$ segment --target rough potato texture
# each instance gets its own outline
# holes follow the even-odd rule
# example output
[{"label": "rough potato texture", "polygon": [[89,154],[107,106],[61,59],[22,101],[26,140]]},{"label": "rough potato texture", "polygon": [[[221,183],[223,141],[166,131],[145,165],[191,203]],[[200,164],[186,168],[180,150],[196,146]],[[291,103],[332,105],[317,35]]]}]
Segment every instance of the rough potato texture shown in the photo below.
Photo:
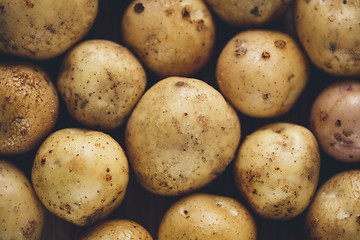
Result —
[{"label": "rough potato texture", "polygon": [[140,100],[131,115],[127,123],[125,137],[126,146],[130,164],[141,184],[148,190],[155,193],[165,195],[177,195],[192,191],[203,187],[223,172],[228,164],[232,161],[240,140],[240,122],[235,111],[225,100],[219,92],[201,80],[181,77],[170,77],[160,81],[147,91]]},{"label": "rough potato texture", "polygon": [[316,195],[307,212],[305,220],[305,228],[307,236],[309,240],[336,240],[340,239],[345,240],[360,240],[360,234],[360,170],[349,170],[335,175],[326,181],[317,192]]},{"label": "rough potato texture", "polygon": [[0,154],[4,155],[19,154],[27,152],[34,148],[48,135],[55,125],[58,116],[59,102],[58,96],[55,87],[45,72],[40,67],[26,63],[4,63],[0,65]]},{"label": "rough potato texture", "polygon": [[11,163],[5,160],[0,160],[0,239],[5,240],[40,240],[44,224],[45,216],[45,211],[43,207],[35,194],[31,184],[22,171],[17,167]]},{"label": "rough potato texture", "polygon": [[160,224],[158,236],[158,240],[185,240],[189,239],[206,240],[255,240],[257,235],[255,222],[251,214],[241,203],[234,199],[227,197],[208,194],[193,194],[179,200],[167,210]]}]

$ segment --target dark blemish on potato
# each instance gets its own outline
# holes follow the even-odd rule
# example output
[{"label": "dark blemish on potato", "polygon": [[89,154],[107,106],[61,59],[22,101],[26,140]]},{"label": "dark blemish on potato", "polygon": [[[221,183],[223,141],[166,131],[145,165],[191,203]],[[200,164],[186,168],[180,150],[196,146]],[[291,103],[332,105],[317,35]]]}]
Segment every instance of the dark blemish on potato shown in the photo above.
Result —
[{"label": "dark blemish on potato", "polygon": [[351,130],[343,130],[343,135],[347,137],[350,137],[353,133],[353,131]]},{"label": "dark blemish on potato", "polygon": [[86,107],[85,106],[89,103],[88,100],[84,100],[86,101],[82,101],[80,105],[81,110],[82,109]]},{"label": "dark blemish on potato", "polygon": [[274,43],[274,44],[276,48],[285,49],[286,47],[286,42],[282,40],[276,40]]},{"label": "dark blemish on potato", "polygon": [[110,169],[108,168],[106,168],[106,172],[110,172]]},{"label": "dark blemish on potato", "polygon": [[343,4],[347,4],[347,0],[343,0]]},{"label": "dark blemish on potato", "polygon": [[263,52],[261,57],[266,60],[270,58],[270,53],[265,51]]},{"label": "dark blemish on potato", "polygon": [[46,162],[46,158],[42,158],[41,160],[41,164],[45,164]]},{"label": "dark blemish on potato", "polygon": [[291,81],[291,79],[295,77],[294,74],[291,74],[288,78],[288,79],[286,80]]},{"label": "dark blemish on potato", "polygon": [[256,6],[250,10],[250,13],[256,17],[261,17],[261,15],[257,6]]},{"label": "dark blemish on potato", "polygon": [[311,0],[308,0],[304,1],[308,4],[310,1]]},{"label": "dark blemish on potato", "polygon": [[335,124],[338,128],[339,127],[341,126],[341,120],[337,120]]},{"label": "dark blemish on potato", "polygon": [[143,12],[144,10],[144,5],[141,3],[137,3],[136,5],[135,3],[134,9],[135,13],[139,13],[138,14]]},{"label": "dark blemish on potato", "polygon": [[175,85],[175,86],[180,87],[184,86],[186,84],[182,81],[178,81]]},{"label": "dark blemish on potato", "polygon": [[325,65],[325,67],[331,69],[332,67],[331,63],[330,62],[326,62]]},{"label": "dark blemish on potato", "polygon": [[111,181],[112,180],[112,176],[110,174],[106,174],[105,178],[107,182],[108,181]]},{"label": "dark blemish on potato", "polygon": [[28,130],[24,129],[20,131],[20,133],[22,136],[26,136],[28,132],[26,131]]},{"label": "dark blemish on potato", "polygon": [[183,8],[182,13],[181,11],[182,16],[184,19],[188,19],[190,16],[190,14],[186,8]]},{"label": "dark blemish on potato", "polygon": [[285,129],[283,128],[278,128],[273,130],[274,132],[279,134],[280,133]]},{"label": "dark blemish on potato", "polygon": [[333,54],[337,49],[336,43],[330,43],[329,49]]},{"label": "dark blemish on potato", "polygon": [[320,114],[320,121],[326,121],[328,118],[328,114],[325,112],[321,111]]},{"label": "dark blemish on potato", "polygon": [[34,6],[33,2],[32,4],[30,0],[25,0],[25,3],[27,7],[33,8]]},{"label": "dark blemish on potato", "polygon": [[352,91],[353,89],[352,85],[348,85],[350,86],[345,90],[349,91]]},{"label": "dark blemish on potato", "polygon": [[27,226],[21,227],[21,234],[25,237],[30,237],[34,231],[35,230],[36,222],[37,221],[31,220],[33,221],[28,221],[26,225]]},{"label": "dark blemish on potato", "polygon": [[243,56],[247,53],[247,49],[242,47],[243,48],[239,48],[235,50],[235,56],[238,57]]},{"label": "dark blemish on potato", "polygon": [[198,20],[197,23],[197,27],[196,28],[198,32],[202,31],[202,30],[206,29],[206,27],[204,23],[204,20],[200,19],[202,20]]},{"label": "dark blemish on potato", "polygon": [[5,6],[1,5],[0,7],[0,11],[1,13],[5,13]]},{"label": "dark blemish on potato", "polygon": [[48,24],[50,25],[46,25],[44,26],[46,30],[53,34],[57,33],[56,32],[55,29],[54,29],[52,24]]},{"label": "dark blemish on potato", "polygon": [[174,10],[172,9],[166,9],[165,12],[166,16],[169,16],[173,14]]},{"label": "dark blemish on potato", "polygon": [[349,53],[352,57],[352,60],[356,61],[360,61],[360,51],[352,49],[351,50],[350,48]]},{"label": "dark blemish on potato", "polygon": [[263,96],[263,99],[266,100],[269,98],[269,93],[265,93]]},{"label": "dark blemish on potato", "polygon": [[337,133],[334,133],[334,138],[339,142],[343,140],[343,139],[341,135],[342,134]]}]

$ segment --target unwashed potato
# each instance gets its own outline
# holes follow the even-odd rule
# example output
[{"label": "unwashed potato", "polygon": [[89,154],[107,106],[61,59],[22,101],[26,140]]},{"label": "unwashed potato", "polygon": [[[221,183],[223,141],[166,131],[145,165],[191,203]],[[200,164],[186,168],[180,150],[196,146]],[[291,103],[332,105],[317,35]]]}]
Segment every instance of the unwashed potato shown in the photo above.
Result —
[{"label": "unwashed potato", "polygon": [[131,220],[117,219],[114,220],[110,220],[100,223],[89,230],[80,240],[100,240],[98,239],[105,240],[151,240],[153,239],[148,231],[144,227],[137,223]]},{"label": "unwashed potato", "polygon": [[359,40],[360,32],[360,1],[356,0],[298,0],[295,4],[294,17],[295,15],[295,27],[299,40],[313,64],[326,73],[337,76],[350,77],[360,77],[360,44]]},{"label": "unwashed potato", "polygon": [[283,15],[289,7],[293,0],[273,0],[269,1],[259,0],[206,0],[210,7],[214,12],[218,16],[225,22],[236,27],[249,27],[262,26],[271,22],[277,19]]},{"label": "unwashed potato", "polygon": [[23,172],[15,165],[5,160],[0,160],[0,239],[5,240],[10,240],[14,239],[19,240],[40,240],[44,224],[45,216],[45,211],[43,207],[35,194],[31,184]]},{"label": "unwashed potato", "polygon": [[236,109],[243,113],[252,117],[265,118],[274,117],[285,114],[292,108],[303,91],[307,83],[309,75],[309,68],[307,60],[296,42],[288,35],[284,33],[268,30],[246,30],[235,35],[226,45],[223,49],[218,59],[216,73],[216,77],[220,90]]},{"label": "unwashed potato", "polygon": [[15,1],[9,0],[0,0],[0,51],[4,53],[27,58],[40,60],[52,58],[59,55],[64,52],[85,35],[89,31],[93,24],[97,14],[98,8],[98,0],[78,0],[74,1],[58,0]]},{"label": "unwashed potato", "polygon": [[106,40],[87,40],[73,47],[64,58],[62,64],[58,77],[57,83],[57,87],[66,104],[68,112],[82,124],[88,127],[103,130],[112,130],[123,125],[127,117],[145,90],[146,84],[146,75],[142,66],[135,56],[128,50],[122,46],[114,42]]},{"label": "unwashed potato", "polygon": [[126,126],[125,141],[130,164],[134,170],[137,178],[144,188],[154,193],[162,195],[178,195],[193,191],[206,185],[222,173],[233,159],[240,140],[240,121],[234,109],[228,104],[220,93],[212,87],[201,80],[182,77],[171,77],[161,80],[150,88],[142,97],[136,106],[129,119]]},{"label": "unwashed potato", "polygon": [[54,127],[58,116],[59,108],[59,100],[55,87],[49,78],[48,74],[40,67],[29,63],[1,63],[0,68],[0,155],[9,155],[25,153],[35,148],[50,132]]},{"label": "unwashed potato", "polygon": [[162,78],[172,76],[190,76],[198,72],[208,61],[214,46],[215,38],[215,26],[210,12],[203,0],[163,0],[159,1],[147,0],[135,0],[130,4],[124,14],[122,21],[122,34],[125,45],[131,47],[147,68]]},{"label": "unwashed potato", "polygon": [[257,235],[255,222],[250,212],[239,202],[232,198],[222,196],[207,194],[202,194],[199,193],[190,195],[179,200],[167,210],[160,224],[158,235],[158,240],[179,240],[183,239],[212,240],[255,240]]},{"label": "unwashed potato", "polygon": [[317,192],[314,199],[309,208],[306,214],[305,221],[305,228],[307,236],[309,240],[360,240],[360,234],[360,170],[346,170],[348,171],[341,172],[333,176],[324,183]]},{"label": "unwashed potato", "polygon": [[334,83],[325,88],[317,97],[314,102],[311,110],[310,121],[310,127],[316,136],[321,147],[327,154],[340,161],[349,162],[360,162],[360,82],[353,80],[343,80]]},{"label": "unwashed potato", "polygon": [[312,199],[318,184],[320,165],[320,156],[317,142],[311,131],[304,127],[295,124],[287,123],[274,123],[265,126],[248,135],[240,147],[234,166],[234,175],[236,184],[240,192],[255,212],[262,217],[270,219],[278,219],[285,220],[293,218],[302,213],[307,207]]},{"label": "unwashed potato", "polygon": [[31,173],[31,177],[34,189],[40,200],[47,209],[57,216],[67,221],[80,226],[90,225],[104,218],[108,215],[120,205],[124,198],[129,178],[129,172],[127,159],[123,150],[119,144],[110,136],[102,132],[90,130],[69,128],[65,128],[57,131],[50,135],[41,145],[36,154]]}]

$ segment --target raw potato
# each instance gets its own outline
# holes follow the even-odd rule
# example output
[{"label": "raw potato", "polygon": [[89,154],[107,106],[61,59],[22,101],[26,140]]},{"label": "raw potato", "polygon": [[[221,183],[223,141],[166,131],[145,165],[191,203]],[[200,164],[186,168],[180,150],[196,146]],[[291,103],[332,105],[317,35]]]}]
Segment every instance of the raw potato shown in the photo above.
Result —
[{"label": "raw potato", "polygon": [[206,1],[217,16],[225,22],[236,27],[249,27],[262,26],[271,22],[277,19],[283,15],[289,7],[293,0],[273,0],[269,1],[259,0],[206,0]]},{"label": "raw potato", "polygon": [[55,87],[43,69],[35,65],[27,63],[1,63],[0,68],[0,155],[9,155],[26,153],[38,146],[43,139],[47,136],[54,127],[58,116],[59,106],[59,99]]},{"label": "raw potato", "polygon": [[360,170],[349,170],[347,171],[341,172],[328,179],[320,188],[317,193],[306,214],[305,221],[305,227],[307,236],[309,240],[336,240],[340,239],[345,240],[360,240]]},{"label": "raw potato", "polygon": [[360,44],[359,40],[360,32],[360,2],[357,0],[303,0],[296,1],[294,13],[295,19],[295,27],[299,40],[303,46],[313,64],[326,73],[337,76],[350,77],[360,77]]},{"label": "raw potato", "polygon": [[41,238],[41,236],[44,224],[45,215],[45,211],[33,190],[31,184],[22,171],[15,165],[5,160],[0,160],[0,235],[0,239],[5,240],[9,239],[24,240],[37,240]]},{"label": "raw potato", "polygon": [[360,162],[360,82],[353,80],[342,80],[334,83],[327,87],[318,95],[313,104],[310,117],[310,127],[316,136],[321,147],[327,154],[340,161],[347,162]]},{"label": "raw potato", "polygon": [[250,213],[241,203],[234,199],[227,197],[208,194],[202,194],[198,193],[186,197],[179,200],[167,210],[160,224],[158,236],[158,240],[180,240],[184,239],[211,240],[256,240],[256,227],[254,219]]},{"label": "raw potato", "polygon": [[124,14],[122,22],[122,34],[125,44],[134,50],[134,51],[147,68],[162,78],[172,76],[191,76],[198,72],[209,60],[215,41],[215,26],[210,12],[203,0],[162,0],[158,1],[148,0],[138,0],[132,2],[128,7]]},{"label": "raw potato", "polygon": [[306,59],[296,42],[288,35],[284,33],[267,30],[248,30],[240,33],[235,36],[226,44],[219,57],[216,72],[216,77],[220,90],[236,109],[243,113],[252,117],[264,118],[275,117],[287,113],[294,105],[307,84],[309,73],[308,64]]},{"label": "raw potato", "polygon": [[96,240],[100,239],[105,240],[151,240],[153,239],[149,233],[144,227],[133,221],[120,219],[113,220],[109,220],[101,223],[89,230],[80,240]]},{"label": "raw potato", "polygon": [[129,161],[139,181],[147,190],[160,195],[178,195],[193,191],[206,185],[223,172],[227,166],[233,159],[240,140],[240,121],[235,111],[225,100],[219,92],[201,80],[182,77],[169,77],[158,82],[145,93],[136,106],[127,123],[125,135],[125,140]]},{"label": "raw potato", "polygon": [[57,85],[58,89],[66,104],[68,110],[72,116],[85,126],[95,129],[106,130],[112,130],[122,126],[133,108],[142,95],[145,90],[146,84],[146,75],[142,66],[135,56],[128,50],[117,43],[106,40],[89,40],[76,45],[65,57],[62,64],[58,78]]},{"label": "raw potato", "polygon": [[245,141],[241,145],[234,166],[234,173],[235,181],[240,192],[255,212],[262,217],[270,219],[277,219],[286,220],[296,217],[306,209],[312,199],[318,184],[320,164],[320,156],[317,142],[311,131],[299,125],[288,123],[274,123],[262,127],[246,137]]},{"label": "raw potato", "polygon": [[0,51],[9,54],[27,58],[41,60],[53,58],[63,53],[88,32],[94,23],[98,9],[98,0],[84,0],[70,1],[62,0],[20,1],[0,0]]},{"label": "raw potato", "polygon": [[127,159],[123,150],[119,144],[111,137],[104,133],[96,131],[81,129],[74,129],[69,128],[59,130],[50,135],[41,145],[35,157],[31,176],[34,189],[43,205],[51,212],[57,216],[65,220],[80,226],[90,225],[104,218],[108,215],[120,205],[124,198],[129,178],[129,172]]}]

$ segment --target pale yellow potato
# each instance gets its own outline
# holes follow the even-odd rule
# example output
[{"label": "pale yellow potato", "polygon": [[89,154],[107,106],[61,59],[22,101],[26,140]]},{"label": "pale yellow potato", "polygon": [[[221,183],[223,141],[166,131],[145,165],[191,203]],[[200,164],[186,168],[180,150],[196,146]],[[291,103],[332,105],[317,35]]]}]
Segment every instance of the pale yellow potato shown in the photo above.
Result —
[{"label": "pale yellow potato", "polygon": [[58,0],[13,1],[9,0],[0,0],[0,51],[4,53],[27,58],[41,60],[53,58],[63,53],[75,43],[85,36],[92,26],[95,20],[98,10],[98,0],[78,0],[74,1]]},{"label": "pale yellow potato", "polygon": [[57,87],[66,104],[68,112],[77,120],[84,125],[93,129],[108,130],[113,130],[123,125],[131,111],[145,90],[146,84],[146,74],[141,64],[135,56],[128,50],[124,47],[114,42],[107,40],[87,40],[73,47],[64,58],[62,64],[58,77],[57,83]]},{"label": "pale yellow potato", "polygon": [[70,128],[65,128],[57,131],[50,135],[41,145],[36,154],[31,174],[32,182],[36,193],[43,204],[50,212],[63,219],[76,225],[81,226],[89,225],[103,219],[119,206],[124,199],[129,178],[128,161],[122,148],[113,138],[106,134],[98,131]]},{"label": "pale yellow potato", "polygon": [[215,27],[211,13],[203,0],[161,0],[157,1],[149,0],[136,0],[131,3],[126,10],[122,20],[122,34],[125,45],[132,49],[147,68],[162,78],[172,76],[191,76],[198,72],[208,61],[212,52],[215,40]]},{"label": "pale yellow potato", "polygon": [[80,240],[151,240],[153,239],[148,231],[144,227],[137,223],[131,220],[123,219],[115,219],[111,220],[105,221],[91,228],[85,235],[80,238]]},{"label": "pale yellow potato", "polygon": [[38,66],[27,63],[1,63],[0,68],[0,155],[5,155],[22,154],[28,152],[38,146],[43,139],[48,135],[55,126],[59,110],[59,101],[56,89],[46,72]]},{"label": "pale yellow potato", "polygon": [[337,76],[350,77],[360,77],[360,42],[359,38],[360,34],[360,2],[357,0],[298,0],[295,4],[294,16],[295,18],[295,27],[299,40],[313,64],[326,73]]},{"label": "pale yellow potato", "polygon": [[220,90],[224,95],[233,105],[237,110],[252,117],[264,118],[275,117],[287,113],[294,105],[306,86],[309,76],[309,70],[307,60],[296,42],[288,35],[284,33],[268,30],[248,30],[239,33],[230,40],[223,49],[218,59],[216,71],[216,77]]},{"label": "pale yellow potato", "polygon": [[45,210],[38,199],[33,189],[31,184],[23,172],[17,166],[10,162],[5,160],[0,160],[0,239],[5,240],[9,239],[24,240],[39,240],[41,237],[44,225],[45,215]]},{"label": "pale yellow potato", "polygon": [[230,162],[232,161],[239,144],[241,131],[240,126],[240,121],[234,109],[228,104],[220,93],[212,87],[201,80],[182,77],[170,77],[160,81],[154,85],[145,93],[136,106],[129,119],[126,126],[125,139],[128,158],[137,178],[144,188],[154,193],[162,195],[178,195],[187,193],[205,186],[222,173]]},{"label": "pale yellow potato", "polygon": [[285,220],[293,218],[302,213],[307,207],[312,199],[318,184],[320,165],[320,156],[317,142],[311,131],[306,128],[299,125],[288,123],[274,123],[265,126],[248,135],[245,140],[241,145],[234,166],[234,178],[239,191],[248,202],[250,206],[259,216],[269,219],[278,219]]},{"label": "pale yellow potato", "polygon": [[324,183],[317,192],[314,199],[306,212],[305,223],[305,231],[309,240],[360,240],[360,179],[360,169],[341,172],[333,176]]},{"label": "pale yellow potato", "polygon": [[179,200],[169,208],[163,217],[159,227],[158,236],[158,240],[183,240],[187,239],[208,240],[255,240],[257,235],[255,222],[252,215],[244,205],[232,198],[217,195],[198,193],[190,195]]}]

